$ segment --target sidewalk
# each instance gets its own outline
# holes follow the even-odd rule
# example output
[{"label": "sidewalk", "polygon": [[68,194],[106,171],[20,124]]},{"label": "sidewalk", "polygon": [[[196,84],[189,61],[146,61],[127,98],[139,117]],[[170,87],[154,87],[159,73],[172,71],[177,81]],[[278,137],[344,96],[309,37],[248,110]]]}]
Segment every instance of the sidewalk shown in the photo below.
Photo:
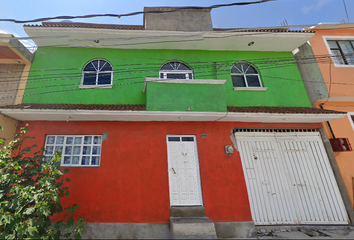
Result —
[{"label": "sidewalk", "polygon": [[257,231],[256,239],[354,239],[354,227],[348,226],[260,226],[256,227]]}]

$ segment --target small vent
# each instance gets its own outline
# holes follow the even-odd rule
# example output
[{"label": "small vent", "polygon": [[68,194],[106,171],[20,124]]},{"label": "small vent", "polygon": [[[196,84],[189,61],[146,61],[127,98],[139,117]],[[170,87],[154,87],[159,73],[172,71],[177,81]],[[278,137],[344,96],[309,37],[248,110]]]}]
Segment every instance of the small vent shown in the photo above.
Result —
[{"label": "small vent", "polygon": [[236,132],[317,132],[317,129],[252,129],[238,128],[234,128],[233,132],[235,133]]},{"label": "small vent", "polygon": [[330,142],[332,146],[333,151],[335,152],[352,151],[351,145],[350,144],[348,138],[333,138],[335,139],[330,139]]}]

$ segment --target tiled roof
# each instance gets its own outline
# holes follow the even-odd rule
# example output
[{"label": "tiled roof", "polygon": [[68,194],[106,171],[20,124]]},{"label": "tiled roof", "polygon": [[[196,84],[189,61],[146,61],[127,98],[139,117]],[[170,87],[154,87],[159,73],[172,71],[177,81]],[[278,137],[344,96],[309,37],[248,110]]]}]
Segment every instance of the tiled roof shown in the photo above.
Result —
[{"label": "tiled roof", "polygon": [[258,113],[274,113],[295,114],[346,114],[346,112],[342,112],[338,111],[323,109],[314,108],[306,107],[266,107],[262,106],[254,107],[240,107],[228,106],[227,108],[229,112],[237,112]]},{"label": "tiled roof", "polygon": [[286,28],[273,28],[265,29],[267,28],[261,29],[246,29],[228,28],[213,28],[214,31],[224,31],[241,32],[288,32],[295,33],[293,32],[304,33],[313,33],[316,31],[306,30],[290,30]]},{"label": "tiled roof", "polygon": [[[146,106],[141,104],[131,104],[133,105],[125,104],[36,104],[29,103],[25,104],[12,105],[4,106],[0,106],[0,109],[35,109],[58,110],[101,110],[105,111],[109,110],[116,111],[146,111]],[[345,112],[323,109],[314,108],[306,107],[266,107],[262,106],[256,107],[240,107],[228,106],[227,108],[229,112],[248,113],[272,113],[295,114],[346,114]]]},{"label": "tiled roof", "polygon": [[0,106],[0,109],[37,109],[58,110],[103,110],[108,111],[106,110],[121,111],[143,111],[147,110],[145,105],[137,104],[130,104],[132,105],[126,104],[36,104],[28,103],[26,104],[11,105],[5,106]]},{"label": "tiled roof", "polygon": [[[23,25],[26,27],[50,27],[55,28],[53,27],[60,28],[86,28],[105,29],[109,29],[132,30],[145,30],[145,27],[142,25],[127,25],[105,24],[82,23],[79,22],[42,22],[42,25]],[[290,30],[286,28],[273,28],[265,29],[267,28],[261,29],[253,29],[231,28],[213,28],[213,31],[222,32],[228,31],[237,32],[289,32],[310,33],[314,33],[314,31],[308,30]]]},{"label": "tiled roof", "polygon": [[26,27],[48,27],[67,28],[88,28],[107,29],[113,29],[132,30],[145,30],[144,26],[138,25],[125,25],[105,24],[95,24],[89,23],[69,22],[42,22],[42,25],[23,25]]}]

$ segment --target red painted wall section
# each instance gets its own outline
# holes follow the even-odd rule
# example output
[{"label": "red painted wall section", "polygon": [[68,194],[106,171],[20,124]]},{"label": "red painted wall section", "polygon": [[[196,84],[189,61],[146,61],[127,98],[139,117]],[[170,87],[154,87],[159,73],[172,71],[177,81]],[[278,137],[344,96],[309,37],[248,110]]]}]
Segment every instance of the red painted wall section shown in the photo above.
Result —
[{"label": "red painted wall section", "polygon": [[[206,214],[213,222],[246,221],[252,221],[248,197],[240,157],[237,151],[229,157],[224,154],[224,145],[232,145],[230,137],[232,128],[320,128],[322,124],[282,124],[215,122],[48,122],[44,121],[32,122],[22,122],[18,127],[23,127],[25,123],[29,124],[29,131],[28,135],[37,138],[26,143],[29,145],[36,144],[40,147],[44,147],[46,134],[64,135],[85,134],[101,134],[108,131],[108,139],[102,143],[101,162],[100,167],[67,167],[71,171],[66,175],[72,180],[66,185],[69,186],[70,195],[62,199],[63,206],[68,206],[73,203],[78,203],[80,207],[75,214],[76,218],[83,216],[87,222],[114,222],[137,223],[167,223],[169,219],[169,212],[170,208],[169,193],[166,135],[171,134],[181,135],[185,134],[196,135],[199,156],[201,180],[203,199]],[[207,138],[201,138],[200,134],[207,134]],[[61,216],[57,216],[53,220],[58,220]]]}]

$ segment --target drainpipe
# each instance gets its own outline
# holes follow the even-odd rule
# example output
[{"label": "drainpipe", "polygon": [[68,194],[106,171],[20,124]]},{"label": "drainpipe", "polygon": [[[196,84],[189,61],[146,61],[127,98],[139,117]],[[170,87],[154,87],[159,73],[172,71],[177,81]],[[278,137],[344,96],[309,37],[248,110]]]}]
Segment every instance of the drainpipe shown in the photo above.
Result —
[{"label": "drainpipe", "polygon": [[[328,120],[327,123],[327,124],[329,128],[332,135],[332,138],[335,138],[335,136],[332,128]],[[321,103],[320,105],[321,109],[325,109],[323,107],[324,103]]]}]

